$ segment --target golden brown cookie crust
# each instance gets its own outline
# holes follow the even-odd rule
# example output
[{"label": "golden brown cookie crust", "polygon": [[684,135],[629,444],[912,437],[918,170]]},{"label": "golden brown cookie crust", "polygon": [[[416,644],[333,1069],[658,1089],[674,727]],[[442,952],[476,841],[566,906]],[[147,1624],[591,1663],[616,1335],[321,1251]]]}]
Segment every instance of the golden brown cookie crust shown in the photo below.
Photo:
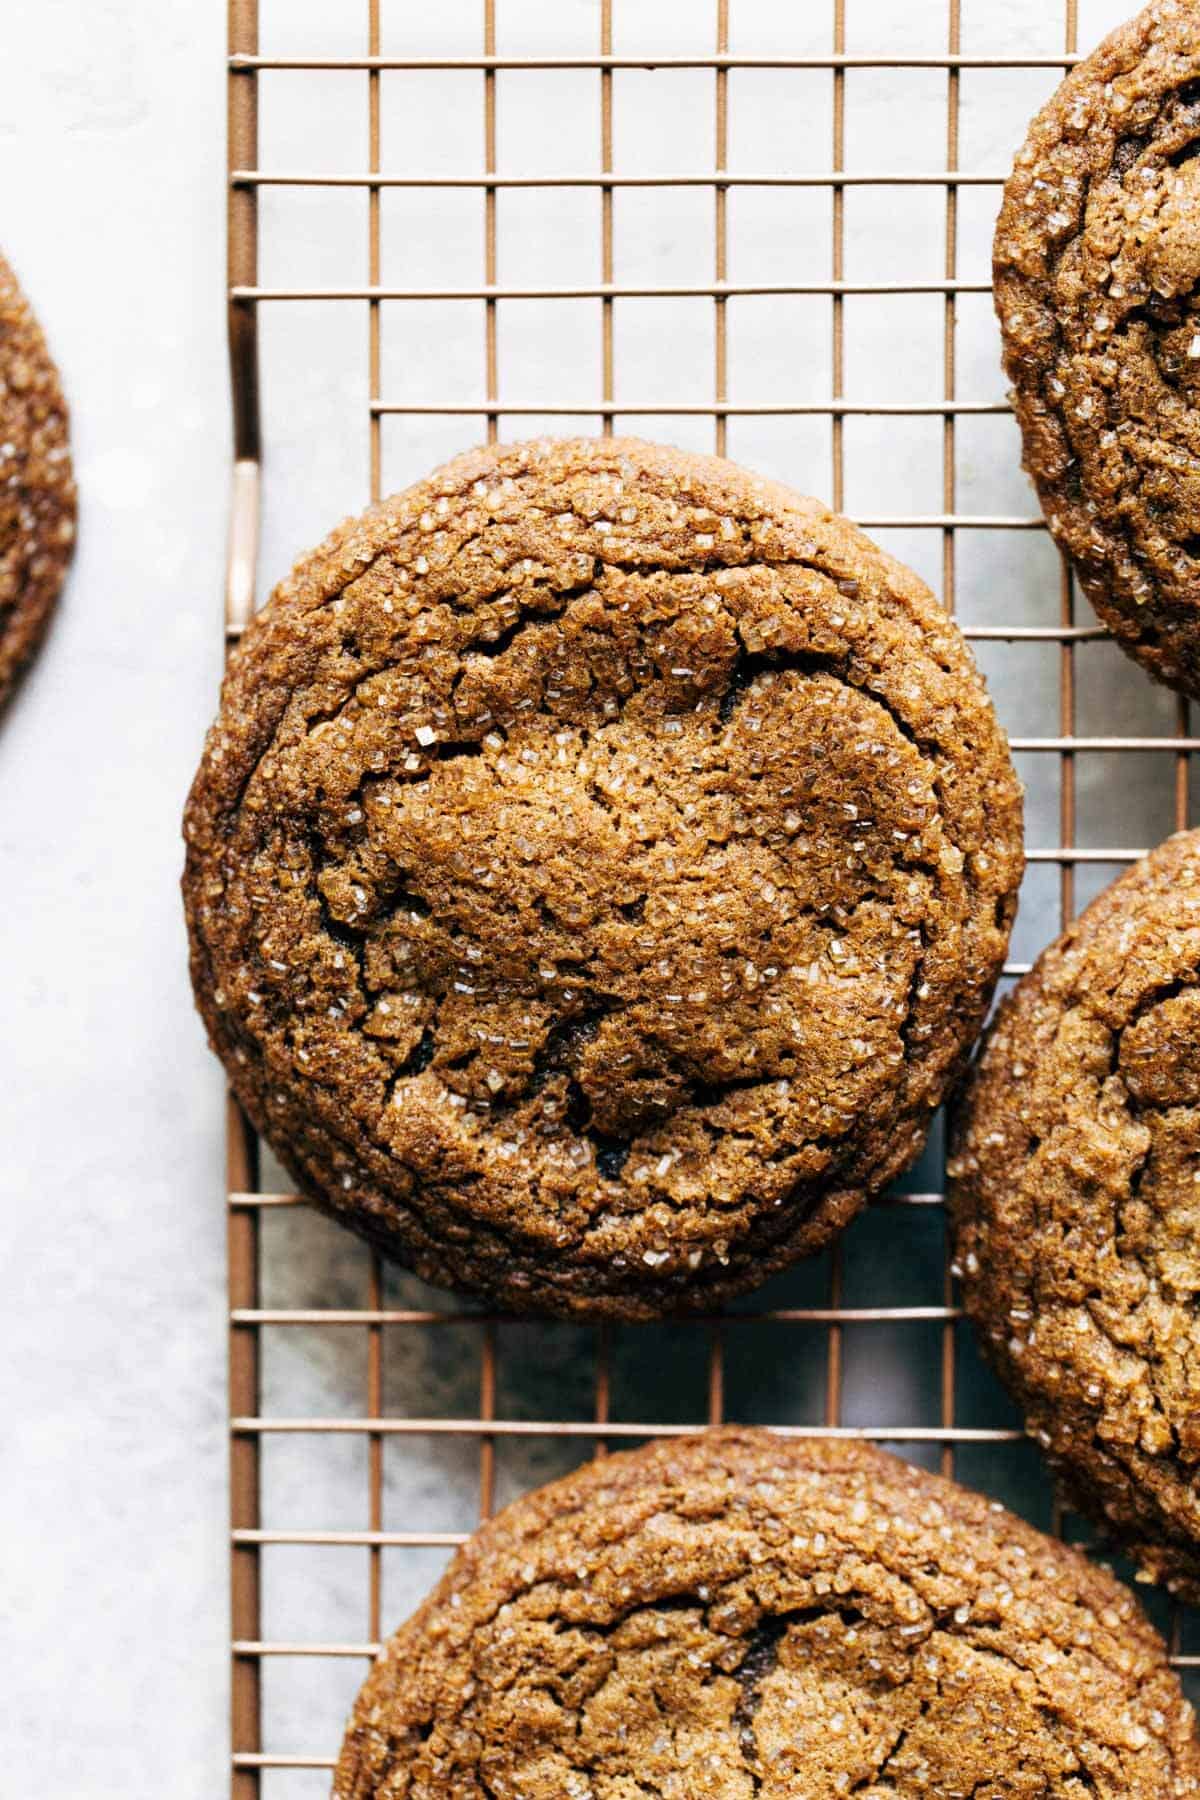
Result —
[{"label": "golden brown cookie crust", "polygon": [[1156,0],[1072,71],[1033,123],[1006,189],[994,245],[995,296],[1025,459],[1054,536],[1075,564],[1088,597],[1125,649],[1158,678],[1194,696],[1200,695],[1200,81],[1200,10],[1182,0]]},{"label": "golden brown cookie crust", "polygon": [[358,1697],[334,1780],[334,1800],[673,1800],[924,1799],[987,1795],[989,1800],[1174,1800],[1200,1789],[1200,1762],[1191,1716],[1158,1638],[1128,1593],[1108,1574],[979,1496],[861,1444],[776,1438],[762,1431],[727,1430],[666,1442],[597,1462],[511,1506],[467,1543],[434,1593],[385,1648]]},{"label": "golden brown cookie crust", "polygon": [[1200,936],[1200,832],[1175,835],[1105,891],[1042,957],[1001,1008],[960,1110],[951,1160],[951,1201],[964,1300],[999,1371],[1026,1411],[1029,1423],[1082,1509],[1099,1518],[1152,1576],[1193,1600],[1200,1600]]},{"label": "golden brown cookie crust", "polygon": [[469,1287],[513,1308],[627,1316],[709,1306],[821,1246],[913,1156],[982,1019],[1004,953],[1021,867],[1020,798],[1004,739],[959,632],[916,578],[818,505],[721,461],[626,440],[545,441],[471,453],[338,531],[284,582],[242,640],[188,805],[186,891],[196,997],[239,1096],[307,1192],[430,1280]]},{"label": "golden brown cookie crust", "polygon": [[41,331],[7,263],[0,256],[0,708],[7,701],[20,674],[41,641],[72,554],[75,532],[76,495],[68,446],[67,412],[57,373]]}]

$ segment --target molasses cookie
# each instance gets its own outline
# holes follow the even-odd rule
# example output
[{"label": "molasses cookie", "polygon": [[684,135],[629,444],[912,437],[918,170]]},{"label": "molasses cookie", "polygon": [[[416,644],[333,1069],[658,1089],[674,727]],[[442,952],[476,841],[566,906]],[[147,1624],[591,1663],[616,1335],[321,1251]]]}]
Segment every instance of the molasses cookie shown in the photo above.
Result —
[{"label": "molasses cookie", "polygon": [[1191,1718],[1160,1639],[1116,1580],[983,1498],[859,1443],[776,1439],[764,1432],[729,1430],[664,1442],[597,1462],[509,1507],[466,1544],[433,1594],[382,1651],[357,1700],[334,1780],[334,1800],[384,1800],[384,1796],[494,1800],[790,1800],[794,1797],[989,1796],[1171,1800],[1200,1791],[1200,1759]]},{"label": "molasses cookie", "polygon": [[236,652],[188,808],[185,887],[196,997],[237,1094],[306,1193],[428,1279],[470,1288],[507,1307],[631,1317],[710,1305],[820,1247],[913,1157],[983,1018],[1004,953],[1021,869],[1020,797],[1003,736],[959,632],[915,577],[822,507],[717,459],[618,440],[533,443],[474,452],[338,530],[281,585]]},{"label": "molasses cookie", "polygon": [[7,699],[21,671],[40,641],[64,578],[74,542],[76,498],[68,446],[66,408],[55,367],[48,354],[44,337],[7,263],[0,256],[0,707]]},{"label": "molasses cookie", "polygon": [[950,1168],[956,1251],[966,1304],[994,1361],[1080,1508],[1100,1519],[1153,1577],[1194,1600],[1200,1599],[1200,918],[1200,832],[1174,836],[1105,891],[1045,954],[1001,1009],[962,1106]]},{"label": "molasses cookie", "polygon": [[1125,649],[1160,679],[1194,696],[1200,695],[1200,119],[1200,13],[1194,5],[1157,0],[1072,71],[1034,122],[1006,189],[994,245],[995,296],[1026,464],[1055,538],[1072,559],[1088,597]]}]

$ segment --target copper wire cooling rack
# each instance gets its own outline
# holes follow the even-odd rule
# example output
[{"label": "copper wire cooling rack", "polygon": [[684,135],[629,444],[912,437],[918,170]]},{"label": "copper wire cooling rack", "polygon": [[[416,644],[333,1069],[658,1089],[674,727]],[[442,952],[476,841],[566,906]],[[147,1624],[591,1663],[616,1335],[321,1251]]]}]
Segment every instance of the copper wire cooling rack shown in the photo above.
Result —
[{"label": "copper wire cooling rack", "polygon": [[[990,313],[987,250],[1002,178],[1027,119],[1074,58],[1119,17],[1107,0],[919,0],[901,9],[872,0],[453,0],[422,9],[398,0],[230,0],[228,253],[235,466],[225,628],[233,639],[253,612],[260,526],[272,578],[340,513],[401,485],[463,443],[546,431],[630,430],[732,455],[828,498],[919,568],[961,620],[990,681],[1028,789],[1030,861],[1013,955],[1029,957],[1124,863],[1190,817],[1188,710],[1123,661],[1076,597],[1020,476]],[[939,1134],[914,1176],[851,1228],[842,1245],[722,1317],[670,1326],[595,1328],[504,1321],[393,1271],[286,1193],[233,1103],[228,1120],[232,1621],[232,1792],[237,1799],[326,1793],[345,1712],[369,1657],[480,1516],[599,1449],[730,1417],[790,1430],[866,1436],[1005,1499],[1044,1527],[1085,1535],[1055,1508],[1042,1467],[961,1322],[945,1254]],[[1200,1668],[1200,1628],[1144,1589],[1184,1674]]]}]

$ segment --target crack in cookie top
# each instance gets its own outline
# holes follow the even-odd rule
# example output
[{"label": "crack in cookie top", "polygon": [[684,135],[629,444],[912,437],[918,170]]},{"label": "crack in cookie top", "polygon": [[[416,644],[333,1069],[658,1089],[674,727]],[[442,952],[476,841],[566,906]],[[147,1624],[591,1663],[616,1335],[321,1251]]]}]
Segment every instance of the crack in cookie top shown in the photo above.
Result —
[{"label": "crack in cookie top", "polygon": [[186,888],[197,998],[239,1094],[307,1190],[422,1273],[526,1306],[627,1313],[709,1303],[820,1244],[911,1157],[983,1014],[1003,956],[1021,864],[1019,797],[1005,743],[958,631],[915,578],[822,508],[716,460],[618,440],[539,443],[473,453],[334,534],[278,591],[236,654],[189,806]]},{"label": "crack in cookie top", "polygon": [[1125,648],[1159,678],[1195,696],[1200,689],[1200,10],[1182,0],[1157,0],[1071,73],[1033,124],[1007,187],[995,239],[995,295],[1026,463],[1056,539],[1075,561],[1088,596]]},{"label": "crack in cookie top", "polygon": [[1040,961],[1001,1010],[957,1123],[951,1196],[965,1301],[1004,1377],[1026,1408],[1031,1429],[1067,1478],[1081,1507],[1101,1519],[1155,1577],[1200,1600],[1200,896],[1200,833],[1172,837],[1100,896]]},{"label": "crack in cookie top", "polygon": [[965,1800],[1180,1800],[1199,1791],[1200,1763],[1191,1714],[1159,1638],[1114,1578],[985,1499],[861,1444],[785,1440],[748,1431],[719,1431],[607,1458],[515,1503],[475,1536],[419,1611],[388,1643],[358,1697],[334,1778],[334,1800],[838,1800]]},{"label": "crack in cookie top", "polygon": [[7,263],[0,256],[0,707],[4,703],[41,639],[64,578],[74,545],[76,502],[67,435],[67,414],[58,376],[41,331]]}]

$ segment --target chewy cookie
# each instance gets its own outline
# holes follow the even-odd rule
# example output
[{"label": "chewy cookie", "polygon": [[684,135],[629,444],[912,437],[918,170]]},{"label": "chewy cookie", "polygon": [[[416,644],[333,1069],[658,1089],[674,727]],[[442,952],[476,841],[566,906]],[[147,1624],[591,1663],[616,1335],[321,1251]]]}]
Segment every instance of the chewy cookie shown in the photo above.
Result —
[{"label": "chewy cookie", "polygon": [[1043,956],[1001,1009],[962,1106],[950,1165],[956,1250],[966,1304],[993,1359],[1081,1509],[1101,1519],[1153,1577],[1200,1601],[1200,892],[1200,832],[1171,838],[1104,892]]},{"label": "chewy cookie", "polygon": [[334,1800],[384,1800],[384,1796],[494,1800],[796,1800],[801,1796],[952,1797],[1172,1800],[1200,1791],[1200,1760],[1191,1717],[1158,1636],[1114,1578],[981,1497],[861,1444],[776,1439],[764,1432],[727,1430],[655,1445],[597,1462],[509,1507],[466,1544],[433,1594],[382,1651],[357,1700],[334,1779]]},{"label": "chewy cookie", "polygon": [[40,642],[69,564],[75,535],[76,494],[69,455],[66,408],[55,367],[48,354],[44,337],[7,263],[0,256],[0,707],[8,699],[20,673]]},{"label": "chewy cookie", "polygon": [[1183,0],[1157,0],[1072,71],[1034,122],[1005,192],[994,247],[995,296],[1026,463],[1055,538],[1073,560],[1088,597],[1125,649],[1159,678],[1193,696],[1200,695],[1200,184],[1200,8]]},{"label": "chewy cookie", "polygon": [[472,1288],[509,1307],[632,1317],[714,1303],[825,1244],[915,1153],[982,1020],[1004,953],[1021,867],[1020,797],[1004,739],[959,632],[915,577],[822,507],[723,462],[628,440],[533,443],[472,453],[337,531],[282,584],[239,646],[187,809],[185,890],[197,1000],[238,1095],[308,1194],[430,1280]]}]

